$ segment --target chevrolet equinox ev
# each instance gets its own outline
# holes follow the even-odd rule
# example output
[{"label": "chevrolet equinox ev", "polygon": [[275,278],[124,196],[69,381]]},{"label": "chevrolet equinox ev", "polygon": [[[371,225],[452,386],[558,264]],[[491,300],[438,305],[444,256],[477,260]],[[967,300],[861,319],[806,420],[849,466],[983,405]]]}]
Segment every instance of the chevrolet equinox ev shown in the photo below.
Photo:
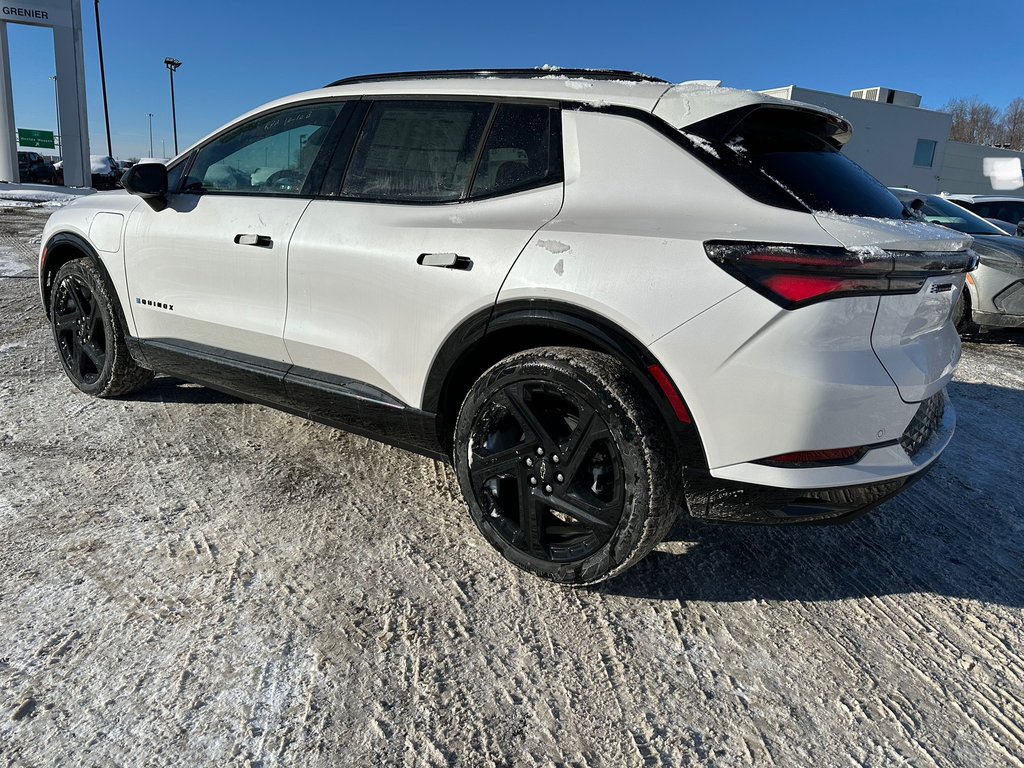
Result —
[{"label": "chevrolet equinox ev", "polygon": [[124,174],[123,190],[81,198],[52,215],[44,231],[39,268],[42,298],[64,370],[77,388],[96,397],[128,396],[161,372],[452,463],[473,519],[486,540],[514,565],[553,581],[580,584],[613,577],[645,557],[680,514],[731,522],[816,522],[847,519],[895,495],[934,463],[953,435],[955,416],[944,390],[960,357],[959,339],[950,317],[976,259],[969,236],[917,220],[893,194],[839,151],[852,134],[848,122],[827,110],[702,81],[674,85],[650,76],[604,70],[501,70],[404,73],[351,78],[259,107],[211,134],[167,164],[139,164]]}]

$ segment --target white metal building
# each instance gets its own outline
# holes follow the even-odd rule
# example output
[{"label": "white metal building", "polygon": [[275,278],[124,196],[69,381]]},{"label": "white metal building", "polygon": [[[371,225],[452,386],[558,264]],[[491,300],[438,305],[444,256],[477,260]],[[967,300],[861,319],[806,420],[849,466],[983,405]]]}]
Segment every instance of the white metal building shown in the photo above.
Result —
[{"label": "white metal building", "polygon": [[[846,96],[808,89],[791,85],[762,91],[769,95],[823,106],[844,116],[854,126],[853,138],[842,151],[887,185],[913,188],[922,192],[946,192],[976,194],[1005,194],[1024,197],[1024,184],[1019,165],[1024,159],[1024,153],[990,147],[977,146],[949,140],[952,118],[949,114],[920,107],[920,95],[884,88],[859,89]],[[991,171],[992,161],[1003,170],[1015,167],[1019,183],[1014,190],[993,182]]]}]

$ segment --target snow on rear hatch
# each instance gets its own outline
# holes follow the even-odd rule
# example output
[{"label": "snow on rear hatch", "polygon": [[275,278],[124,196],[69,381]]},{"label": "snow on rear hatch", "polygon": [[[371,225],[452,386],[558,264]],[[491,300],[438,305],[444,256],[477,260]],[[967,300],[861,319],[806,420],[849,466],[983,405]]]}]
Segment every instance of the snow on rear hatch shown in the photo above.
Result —
[{"label": "snow on rear hatch", "polygon": [[871,340],[873,350],[897,386],[901,396],[906,402],[919,402],[941,390],[951,378],[960,356],[959,337],[950,319],[953,306],[963,289],[964,272],[941,272],[959,260],[956,254],[969,249],[971,238],[950,230],[921,222],[846,216],[818,212],[814,216],[822,228],[849,249],[877,255],[882,250],[895,254],[895,277],[905,270],[930,273],[917,293],[898,295],[885,295],[880,298]]}]

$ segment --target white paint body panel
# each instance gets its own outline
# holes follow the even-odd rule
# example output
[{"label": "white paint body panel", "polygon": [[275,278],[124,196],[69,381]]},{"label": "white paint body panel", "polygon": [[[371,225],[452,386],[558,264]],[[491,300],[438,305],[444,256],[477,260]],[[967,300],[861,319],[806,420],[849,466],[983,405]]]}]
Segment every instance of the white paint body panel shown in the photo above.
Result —
[{"label": "white paint body panel", "polygon": [[[146,203],[136,208],[128,223],[125,238],[125,265],[132,298],[127,312],[133,313],[137,336],[144,339],[177,339],[280,362],[289,362],[282,339],[287,305],[287,264],[288,244],[295,226],[309,203],[308,199],[255,196],[171,194],[167,207],[157,212]],[[233,242],[238,234],[257,234],[272,237],[272,248],[244,245]],[[172,310],[138,303],[137,298],[174,306]]]},{"label": "white paint body panel", "polygon": [[123,228],[132,210],[143,204],[141,200],[122,191],[97,193],[78,198],[75,202],[57,210],[47,221],[43,231],[40,248],[40,265],[42,261],[43,250],[51,237],[60,231],[80,236],[87,242],[92,243],[105,267],[113,285],[129,326],[128,331],[134,335],[136,331],[129,308],[130,299],[124,267],[123,253],[120,247],[123,243],[123,232],[118,231],[116,237],[119,247],[111,252],[98,247],[89,237],[96,216],[109,216],[100,227],[108,240],[100,244],[109,246],[114,237],[112,229],[118,217]]},{"label": "white paint body panel", "polygon": [[[954,305],[964,284],[965,275],[929,279],[917,294],[886,296],[882,298],[872,333],[873,348],[907,402],[919,402],[941,390],[952,378],[961,353],[960,338],[950,320]],[[863,218],[842,217],[820,213],[815,216],[822,227],[848,248],[882,248],[888,250],[946,252],[964,250],[972,241],[971,237],[949,229],[915,221],[898,222]],[[939,292],[932,291],[943,284],[952,284],[952,289]]]},{"label": "white paint body panel", "polygon": [[[426,376],[440,346],[462,320],[492,305],[512,264],[534,232],[554,216],[562,203],[562,184],[493,199],[443,205],[406,205],[320,199],[311,203],[292,239],[289,263],[288,314],[285,341],[293,364],[370,383],[408,403],[421,404]],[[421,254],[450,254],[473,260],[470,270],[426,266],[416,263]]]}]

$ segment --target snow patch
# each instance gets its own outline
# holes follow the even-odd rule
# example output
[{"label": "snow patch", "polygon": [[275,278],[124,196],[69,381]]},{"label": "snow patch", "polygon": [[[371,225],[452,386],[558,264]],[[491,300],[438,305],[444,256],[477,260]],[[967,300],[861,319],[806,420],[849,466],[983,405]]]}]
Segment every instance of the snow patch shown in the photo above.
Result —
[{"label": "snow patch", "polygon": [[64,206],[81,196],[94,193],[93,189],[89,188],[85,189],[33,184],[18,184],[0,183],[0,207],[32,207],[55,208]]},{"label": "snow patch", "polygon": [[556,240],[542,240],[537,241],[536,245],[543,248],[553,254],[559,254],[569,252],[572,248],[568,245]]},{"label": "snow patch", "polygon": [[694,144],[709,154],[717,159],[720,159],[720,155],[710,142],[706,139],[700,136],[683,132]]}]

